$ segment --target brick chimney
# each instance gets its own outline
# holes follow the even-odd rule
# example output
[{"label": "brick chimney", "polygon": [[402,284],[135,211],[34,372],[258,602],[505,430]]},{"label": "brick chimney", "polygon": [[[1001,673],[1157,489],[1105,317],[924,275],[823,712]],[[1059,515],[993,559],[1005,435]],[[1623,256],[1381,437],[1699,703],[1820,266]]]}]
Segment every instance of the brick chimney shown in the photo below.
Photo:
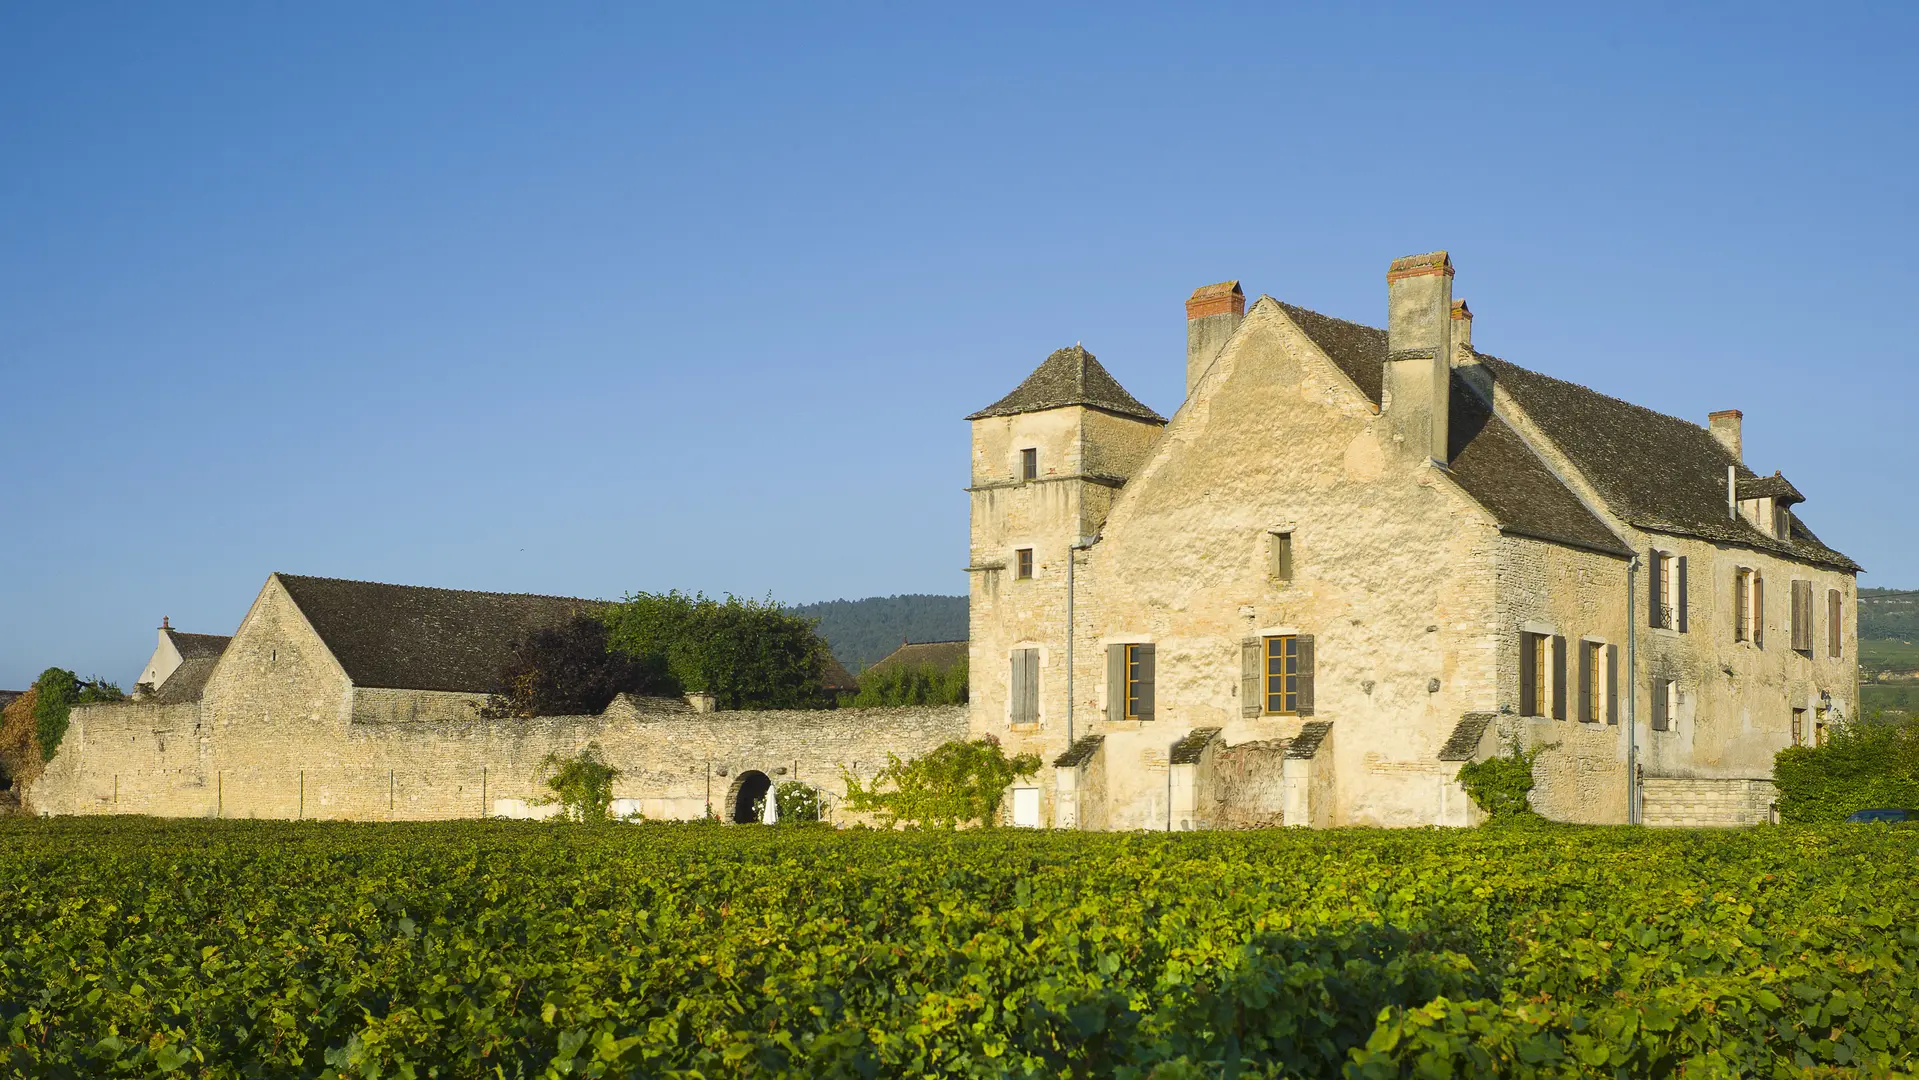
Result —
[{"label": "brick chimney", "polygon": [[1709,429],[1714,438],[1732,455],[1734,459],[1743,463],[1742,446],[1742,411],[1734,409],[1714,412],[1709,415]]},{"label": "brick chimney", "polygon": [[1238,281],[1234,280],[1197,288],[1186,303],[1188,322],[1188,351],[1186,369],[1186,391],[1189,396],[1195,384],[1206,371],[1242,322],[1245,309],[1245,297]]},{"label": "brick chimney", "polygon": [[[1451,290],[1455,271],[1446,252],[1441,251],[1395,259],[1388,271],[1388,358],[1384,366],[1382,411],[1407,454],[1444,464],[1447,460],[1451,357],[1454,347],[1455,322]],[[1470,316],[1460,321],[1470,328]]]}]

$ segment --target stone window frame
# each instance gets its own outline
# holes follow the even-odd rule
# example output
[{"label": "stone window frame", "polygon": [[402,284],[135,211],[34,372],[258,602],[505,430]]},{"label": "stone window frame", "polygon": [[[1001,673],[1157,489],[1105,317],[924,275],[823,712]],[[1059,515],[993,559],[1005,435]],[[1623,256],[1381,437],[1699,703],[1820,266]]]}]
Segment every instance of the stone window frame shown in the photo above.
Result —
[{"label": "stone window frame", "polygon": [[1756,648],[1764,648],[1764,575],[1756,566],[1735,566],[1733,597],[1733,639],[1736,644],[1746,644]]},{"label": "stone window frame", "polygon": [[1027,483],[1039,479],[1038,456],[1038,447],[1020,447],[1017,452],[1015,475],[1020,483]]},{"label": "stone window frame", "polygon": [[1034,580],[1036,575],[1036,566],[1035,551],[1032,546],[1014,548],[1012,563],[1013,567],[1013,576],[1015,581],[1027,581]]},{"label": "stone window frame", "polygon": [[[1523,621],[1519,630],[1521,691],[1518,706],[1521,717],[1532,719],[1566,719],[1554,714],[1554,704],[1568,699],[1566,688],[1566,671],[1554,662],[1554,642],[1558,641],[1563,654],[1565,638],[1554,624],[1535,620]],[[1524,652],[1529,648],[1535,650],[1532,664],[1534,679],[1533,698],[1534,712],[1525,711],[1526,690],[1523,684],[1526,667]],[[1570,707],[1562,711],[1570,712]]]},{"label": "stone window frame", "polygon": [[1291,584],[1296,578],[1296,560],[1295,539],[1298,529],[1294,522],[1281,522],[1268,526],[1265,531],[1265,575],[1270,582],[1281,584]]},{"label": "stone window frame", "polygon": [[1615,692],[1617,672],[1612,669],[1616,661],[1609,647],[1614,644],[1606,638],[1594,635],[1584,635],[1577,639],[1579,647],[1578,655],[1575,659],[1583,678],[1590,680],[1584,712],[1572,718],[1580,722],[1601,725],[1607,724],[1609,716],[1616,717],[1616,712],[1610,712]]},{"label": "stone window frame", "polygon": [[[1099,643],[1105,668],[1100,687],[1099,707],[1102,716],[1107,723],[1146,723],[1151,721],[1151,717],[1144,720],[1135,716],[1127,715],[1125,710],[1130,698],[1123,696],[1115,698],[1111,649],[1143,645],[1155,647],[1155,669],[1157,639],[1149,634],[1121,633],[1102,637]],[[1121,704],[1119,715],[1115,715],[1114,706],[1116,702]],[[1117,689],[1123,695],[1130,690],[1129,686]],[[1157,701],[1152,715],[1157,715]],[[1157,686],[1157,670],[1153,683]]]}]

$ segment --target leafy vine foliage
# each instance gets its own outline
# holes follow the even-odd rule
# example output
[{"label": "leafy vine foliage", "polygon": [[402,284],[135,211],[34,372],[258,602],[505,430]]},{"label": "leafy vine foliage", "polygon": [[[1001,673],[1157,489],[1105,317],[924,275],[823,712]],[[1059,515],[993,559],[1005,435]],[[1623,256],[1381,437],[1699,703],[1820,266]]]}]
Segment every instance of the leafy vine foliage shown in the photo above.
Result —
[{"label": "leafy vine foliage", "polygon": [[644,823],[618,829],[552,829],[505,821],[423,824],[0,818],[0,1075],[40,1077],[481,1077],[1445,1077],[1820,1077],[1909,1075],[1919,1058],[1919,906],[1913,829],[1792,825],[1739,832],[1610,828],[1101,834],[1012,830],[747,829]]},{"label": "leafy vine foliage", "polygon": [[1550,747],[1541,746],[1527,752],[1516,744],[1510,747],[1507,754],[1465,764],[1459,770],[1458,779],[1462,787],[1478,807],[1496,821],[1507,821],[1535,816],[1529,801],[1529,794],[1534,785],[1533,766],[1539,754]]},{"label": "leafy vine foliage", "polygon": [[543,801],[561,806],[563,820],[585,823],[603,823],[609,820],[614,782],[622,772],[605,761],[601,747],[595,741],[575,755],[568,757],[549,753],[541,765],[548,772],[547,785],[556,793]]},{"label": "leafy vine foliage", "polygon": [[810,785],[797,781],[785,781],[776,786],[774,793],[778,821],[783,824],[817,822],[821,820],[823,811],[822,799],[818,790]]},{"label": "leafy vine foliage", "polygon": [[924,827],[951,828],[972,824],[995,826],[1005,790],[1014,779],[1032,775],[1040,769],[1041,759],[1031,752],[1008,758],[997,741],[989,736],[977,740],[948,742],[909,762],[889,754],[889,763],[868,783],[848,771],[842,775],[847,791],[843,805],[852,812],[873,812],[880,824],[889,828],[901,823]]},{"label": "leafy vine foliage", "polygon": [[1884,715],[1843,725],[1832,732],[1824,746],[1788,747],[1775,755],[1774,778],[1779,794],[1779,813],[1782,821],[1803,823],[1838,822],[1856,810],[1875,808],[1919,809],[1919,717]]}]

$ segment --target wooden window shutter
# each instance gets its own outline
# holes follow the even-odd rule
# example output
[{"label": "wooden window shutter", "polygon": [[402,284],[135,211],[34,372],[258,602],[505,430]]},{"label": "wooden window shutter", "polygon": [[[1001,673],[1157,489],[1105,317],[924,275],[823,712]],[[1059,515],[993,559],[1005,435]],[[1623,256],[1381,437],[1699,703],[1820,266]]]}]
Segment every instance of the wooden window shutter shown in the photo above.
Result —
[{"label": "wooden window shutter", "polygon": [[1682,555],[1676,559],[1676,585],[1675,592],[1676,628],[1679,633],[1688,632],[1687,557]]},{"label": "wooden window shutter", "polygon": [[1752,633],[1751,641],[1757,646],[1763,647],[1764,643],[1765,612],[1763,576],[1755,570],[1752,581],[1753,596]]},{"label": "wooden window shutter", "polygon": [[1605,658],[1606,668],[1606,722],[1610,725],[1617,725],[1619,720],[1618,685],[1618,649],[1617,645],[1607,644]]},{"label": "wooden window shutter", "polygon": [[1654,679],[1652,685],[1652,709],[1651,728],[1656,731],[1667,731],[1669,721],[1668,712],[1668,691],[1669,681],[1664,679]]},{"label": "wooden window shutter", "polygon": [[1131,647],[1136,670],[1136,680],[1133,690],[1135,697],[1135,717],[1140,720],[1152,720],[1154,715],[1156,648],[1153,644],[1139,644]]},{"label": "wooden window shutter", "polygon": [[1843,636],[1841,627],[1842,603],[1841,593],[1835,589],[1829,589],[1827,594],[1828,652],[1830,657],[1840,657],[1843,652]]},{"label": "wooden window shutter", "polygon": [[1810,652],[1812,648],[1810,618],[1810,581],[1796,580],[1791,581],[1791,648],[1796,651]]},{"label": "wooden window shutter", "polygon": [[1578,675],[1578,689],[1576,718],[1583,723],[1593,718],[1594,687],[1592,680],[1592,659],[1590,654],[1597,650],[1598,646],[1582,641],[1577,661]]},{"label": "wooden window shutter", "polygon": [[1028,649],[1023,651],[1025,656],[1026,678],[1025,713],[1028,723],[1038,723],[1038,708],[1039,676],[1038,665],[1039,651],[1035,649]]},{"label": "wooden window shutter", "polygon": [[1250,638],[1242,640],[1242,674],[1241,685],[1242,717],[1256,717],[1262,715],[1264,705],[1263,660],[1263,645],[1259,638]]},{"label": "wooden window shutter", "polygon": [[1009,722],[1013,724],[1021,724],[1029,722],[1023,712],[1027,695],[1027,671],[1025,660],[1027,650],[1015,650],[1010,657]]},{"label": "wooden window shutter", "polygon": [[1566,719],[1567,691],[1567,671],[1566,639],[1561,635],[1554,635],[1552,639],[1552,669],[1551,673],[1552,681],[1551,693],[1552,699],[1553,719]]},{"label": "wooden window shutter", "polygon": [[1664,567],[1663,560],[1659,551],[1655,549],[1650,552],[1647,565],[1649,570],[1648,576],[1650,593],[1649,613],[1650,627],[1659,628],[1664,627],[1662,578]]},{"label": "wooden window shutter", "polygon": [[1539,703],[1536,699],[1537,675],[1537,664],[1536,635],[1522,631],[1520,635],[1520,711],[1522,716],[1533,716],[1540,715]]},{"label": "wooden window shutter", "polygon": [[1297,714],[1303,716],[1314,715],[1314,682],[1315,660],[1314,639],[1312,635],[1297,635],[1298,660],[1297,691]]},{"label": "wooden window shutter", "polygon": [[1125,644],[1107,646],[1106,705],[1107,719],[1113,721],[1124,720],[1126,696]]}]

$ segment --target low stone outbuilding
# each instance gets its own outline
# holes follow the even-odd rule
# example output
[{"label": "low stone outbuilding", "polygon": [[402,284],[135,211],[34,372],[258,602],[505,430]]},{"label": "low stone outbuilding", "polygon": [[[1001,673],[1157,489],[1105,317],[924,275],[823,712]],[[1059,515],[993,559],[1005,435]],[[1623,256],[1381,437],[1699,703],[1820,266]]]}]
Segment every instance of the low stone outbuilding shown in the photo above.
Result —
[{"label": "low stone outbuilding", "polygon": [[76,707],[59,751],[25,795],[28,808],[41,813],[144,813],[157,815],[381,820],[540,815],[548,756],[570,756],[593,744],[623,773],[615,785],[616,810],[657,818],[744,817],[779,782],[800,781],[831,797],[842,791],[841,769],[869,776],[886,764],[888,752],[912,757],[967,732],[964,707],[871,710],[711,711],[680,701],[619,695],[600,715],[487,719],[480,710],[516,644],[526,633],[605,609],[595,600],[437,589],[274,573],[231,639],[164,630],[150,673],[156,684],[132,703]]}]

